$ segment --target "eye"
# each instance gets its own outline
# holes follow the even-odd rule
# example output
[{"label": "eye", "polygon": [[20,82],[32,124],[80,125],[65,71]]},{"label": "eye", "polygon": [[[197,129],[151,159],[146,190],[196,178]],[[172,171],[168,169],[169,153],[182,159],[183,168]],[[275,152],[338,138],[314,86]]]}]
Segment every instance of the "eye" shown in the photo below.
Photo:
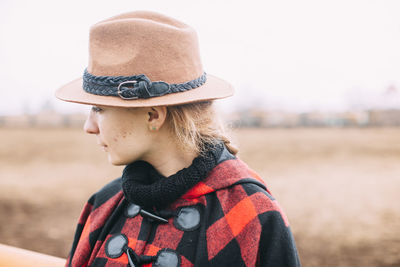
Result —
[{"label": "eye", "polygon": [[103,111],[103,109],[100,109],[102,108],[96,106],[92,106],[91,110],[96,113]]}]

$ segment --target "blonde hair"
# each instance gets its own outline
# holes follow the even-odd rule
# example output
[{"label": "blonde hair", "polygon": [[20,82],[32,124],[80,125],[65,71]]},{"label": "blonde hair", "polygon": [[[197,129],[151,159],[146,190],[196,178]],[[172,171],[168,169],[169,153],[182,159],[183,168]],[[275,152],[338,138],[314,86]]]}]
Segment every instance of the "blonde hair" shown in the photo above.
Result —
[{"label": "blonde hair", "polygon": [[176,136],[178,143],[183,150],[192,150],[199,154],[203,154],[205,151],[205,143],[215,143],[221,140],[224,142],[229,152],[235,155],[238,153],[238,149],[231,142],[231,138],[229,137],[225,126],[218,115],[212,101],[203,101],[201,102],[197,102],[173,106],[167,106],[167,116],[166,120],[173,135]]}]

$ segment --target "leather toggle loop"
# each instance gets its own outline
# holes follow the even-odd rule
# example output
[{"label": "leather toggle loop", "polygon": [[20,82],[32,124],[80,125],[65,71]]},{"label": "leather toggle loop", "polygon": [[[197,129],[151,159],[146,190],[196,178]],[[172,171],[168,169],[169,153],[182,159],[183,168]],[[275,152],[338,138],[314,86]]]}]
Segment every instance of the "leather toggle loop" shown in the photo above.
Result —
[{"label": "leather toggle loop", "polygon": [[138,215],[139,214],[148,219],[156,221],[163,223],[168,223],[168,220],[162,217],[155,214],[142,209],[140,206],[132,203],[131,202],[125,210],[125,216],[129,218],[132,218]]},{"label": "leather toggle loop", "polygon": [[112,237],[109,239],[108,240],[105,246],[105,251],[107,256],[111,258],[117,258],[121,256],[126,248],[128,244],[128,240],[126,236],[122,234],[118,235],[116,235]]},{"label": "leather toggle loop", "polygon": [[137,216],[139,214],[141,207],[138,205],[131,203],[130,203],[125,210],[125,216],[129,218],[133,218]]},{"label": "leather toggle loop", "polygon": [[135,253],[133,249],[128,246],[128,241],[127,237],[123,234],[119,234],[109,238],[105,246],[105,251],[107,256],[111,258],[118,258],[124,253],[126,253],[130,267],[134,267],[149,263],[157,260],[157,256],[148,256],[144,255],[140,256]]},{"label": "leather toggle loop", "polygon": [[182,207],[180,208],[176,217],[175,217],[173,222],[175,227],[180,230],[185,231],[191,231],[195,230],[200,226],[201,218],[200,208],[197,204],[196,206],[192,206]]},{"label": "leather toggle loop", "polygon": [[181,262],[180,257],[177,253],[177,252],[171,249],[166,248],[161,250],[157,253],[157,254],[155,262],[154,261],[153,266],[158,267],[176,267],[181,266]]}]

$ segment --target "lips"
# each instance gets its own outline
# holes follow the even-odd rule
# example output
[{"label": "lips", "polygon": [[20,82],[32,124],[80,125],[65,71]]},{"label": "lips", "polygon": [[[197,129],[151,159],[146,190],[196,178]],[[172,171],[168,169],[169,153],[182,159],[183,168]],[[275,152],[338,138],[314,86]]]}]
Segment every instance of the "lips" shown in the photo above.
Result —
[{"label": "lips", "polygon": [[105,143],[101,142],[98,144],[104,149],[108,147]]},{"label": "lips", "polygon": [[101,145],[101,147],[105,152],[107,150],[108,146],[102,142],[100,141],[98,141],[97,143],[100,147]]}]

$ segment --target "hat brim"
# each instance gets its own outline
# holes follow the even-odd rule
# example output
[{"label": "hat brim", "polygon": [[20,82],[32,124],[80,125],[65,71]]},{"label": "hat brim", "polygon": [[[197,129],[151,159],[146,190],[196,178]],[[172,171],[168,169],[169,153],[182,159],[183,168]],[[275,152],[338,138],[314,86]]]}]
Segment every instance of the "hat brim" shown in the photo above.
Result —
[{"label": "hat brim", "polygon": [[232,85],[225,81],[213,75],[207,74],[207,80],[205,84],[197,88],[183,92],[173,93],[162,96],[143,99],[125,100],[116,96],[102,96],[88,93],[82,89],[82,84],[83,82],[81,78],[74,80],[58,89],[55,94],[57,98],[65,101],[90,105],[98,105],[120,107],[138,107],[161,106],[184,104],[194,102],[224,98],[234,95],[234,89]]}]

